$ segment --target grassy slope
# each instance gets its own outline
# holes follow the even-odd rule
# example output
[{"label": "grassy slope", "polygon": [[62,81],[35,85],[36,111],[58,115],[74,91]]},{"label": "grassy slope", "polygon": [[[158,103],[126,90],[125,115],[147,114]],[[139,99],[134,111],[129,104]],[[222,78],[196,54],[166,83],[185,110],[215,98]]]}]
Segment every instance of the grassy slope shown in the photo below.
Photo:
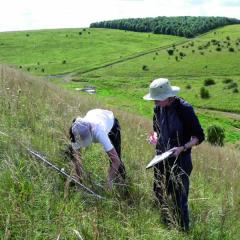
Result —
[{"label": "grassy slope", "polygon": [[[148,85],[154,78],[161,77],[167,77],[171,79],[173,83],[178,85],[183,89],[182,96],[198,107],[204,107],[228,111],[240,112],[239,104],[240,100],[240,94],[233,94],[231,89],[223,89],[226,85],[221,82],[226,78],[232,78],[240,86],[240,71],[239,67],[240,51],[240,45],[235,45],[236,39],[240,38],[240,26],[236,25],[219,29],[216,33],[212,32],[194,41],[194,47],[190,47],[188,43],[177,47],[178,53],[181,51],[188,55],[181,60],[176,61],[174,56],[169,57],[165,50],[154,53],[110,67],[106,68],[81,76],[81,79],[99,87],[113,91],[113,95],[116,95],[115,90],[126,83],[128,87],[127,94],[128,95],[141,97],[145,92]],[[221,40],[226,39],[227,35],[231,37],[231,45],[235,48],[235,52],[230,52],[225,46],[220,53],[215,50],[216,46],[211,45],[208,49],[202,50],[197,50],[199,46],[205,45],[209,40],[214,39]],[[211,77],[218,83],[213,86],[209,87],[211,98],[207,100],[199,98],[200,89],[203,85],[205,79]],[[149,71],[142,71],[142,65],[148,66]],[[184,88],[189,84],[193,88],[189,91]],[[219,98],[224,95],[221,101],[219,105]],[[204,51],[204,56],[199,53]],[[195,48],[195,53],[191,52]]]},{"label": "grassy slope", "polygon": [[[69,171],[71,167],[68,162],[63,159],[62,152],[68,142],[67,133],[71,119],[77,115],[83,115],[89,108],[102,107],[96,100],[94,96],[80,96],[60,89],[45,82],[1,66],[0,74],[0,113],[1,131],[9,133],[11,138],[0,136],[0,239],[56,239],[60,234],[60,239],[76,239],[75,229],[86,239],[162,239],[166,240],[209,239],[239,239],[239,198],[240,194],[239,183],[239,153],[230,148],[216,148],[203,144],[193,154],[194,170],[192,176],[190,199],[192,230],[187,236],[183,235],[175,230],[169,230],[163,227],[160,220],[159,210],[155,207],[152,192],[152,171],[145,171],[145,165],[153,155],[153,149],[146,142],[146,134],[151,128],[151,121],[113,109],[122,126],[122,137],[123,159],[126,165],[130,187],[129,196],[124,198],[117,190],[112,195],[95,186],[94,189],[105,196],[106,200],[99,202],[68,186],[59,175],[47,169],[29,156],[22,146],[30,146],[46,155],[53,162]],[[95,145],[84,152],[84,165],[86,170],[92,173],[92,179],[104,186],[107,172],[108,161],[100,146]],[[85,184],[91,187],[91,181],[85,178]]]},{"label": "grassy slope", "polygon": [[[236,41],[240,36],[240,25],[235,25],[222,28],[216,31],[202,36],[193,41],[195,47],[190,47],[189,43],[177,47],[179,54],[180,50],[188,55],[181,60],[176,61],[174,56],[169,57],[166,50],[159,51],[131,60],[105,68],[75,77],[76,82],[70,82],[66,84],[66,82],[58,79],[52,81],[66,88],[73,89],[90,85],[96,86],[98,94],[103,97],[102,100],[105,100],[108,106],[118,106],[127,110],[149,116],[152,114],[152,104],[142,101],[142,97],[147,91],[149,84],[154,78],[161,77],[169,77],[173,85],[177,85],[181,87],[181,96],[197,107],[227,111],[240,112],[239,101],[240,103],[240,93],[232,93],[232,89],[228,89],[228,84],[222,83],[226,78],[230,78],[240,86],[240,71],[238,66],[240,57],[240,45],[235,45]],[[205,129],[213,123],[221,124],[225,129],[227,141],[236,142],[240,140],[239,120],[233,120],[227,116],[208,114],[205,113],[200,115],[201,121]],[[235,52],[230,52],[225,46],[220,53],[215,50],[216,46],[211,45],[208,49],[198,50],[198,47],[204,45],[212,39],[214,39],[224,42],[229,35],[231,44],[235,48]],[[207,87],[211,96],[208,100],[200,98],[200,89],[204,84],[204,80],[211,77],[217,84]],[[147,65],[149,70],[145,71],[141,70],[143,65]],[[186,88],[187,85],[191,85],[191,89]],[[194,48],[196,53],[191,53]],[[204,51],[204,56],[199,53]]]},{"label": "grassy slope", "polygon": [[[18,32],[0,33],[0,62],[8,63],[16,65],[17,67],[22,66],[25,70],[29,67],[32,74],[42,74],[46,75],[53,74],[59,74],[67,72],[71,72],[76,70],[83,71],[114,61],[119,60],[129,55],[166,45],[170,45],[174,42],[178,42],[186,39],[180,37],[150,34],[146,33],[139,33],[127,32],[119,30],[115,30],[113,35],[113,30],[101,29],[78,29],[66,30],[50,30],[36,31]],[[61,63],[66,59],[66,64]],[[80,31],[82,34],[78,35]]]},{"label": "grassy slope", "polygon": [[[190,42],[183,45],[188,47],[177,46],[177,50],[186,52],[188,56],[177,62],[174,56],[169,57],[165,50],[159,51],[119,64],[83,75],[73,77],[77,82],[69,82],[69,77],[62,79],[52,79],[52,81],[70,89],[91,85],[96,86],[100,99],[110,107],[117,106],[129,111],[148,116],[152,116],[152,103],[142,102],[142,96],[146,93],[148,86],[152,79],[161,76],[168,76],[174,84],[178,85],[182,88],[181,95],[195,106],[222,110],[239,112],[239,94],[233,94],[231,89],[225,89],[227,84],[221,83],[226,77],[230,77],[240,85],[238,74],[239,50],[232,53],[225,49],[221,52],[213,51],[213,46],[203,51],[204,55],[199,54],[198,46],[202,46],[207,41],[213,39],[226,40],[227,35],[231,37],[230,42],[234,43],[239,35],[239,26],[229,26],[207,34],[195,40],[194,47],[189,46]],[[0,33],[0,61],[23,66],[24,69],[30,68],[31,74],[42,74],[46,75],[54,73],[58,74],[75,70],[84,71],[134,55],[138,52],[145,52],[150,49],[184,41],[184,38],[169,36],[129,32],[114,30],[92,29],[84,31],[80,29],[56,30]],[[234,120],[220,116],[213,116],[205,113],[200,116],[205,129],[214,121],[225,128],[228,141],[237,142],[240,138],[239,124]],[[212,77],[218,84],[209,87],[211,98],[203,101],[199,96],[199,89],[203,86],[204,78]],[[143,65],[148,65],[148,71],[141,70]],[[186,85],[193,86],[190,90],[185,89]],[[224,93],[224,97],[219,105],[220,98]],[[220,68],[218,59],[222,59]],[[67,60],[67,64],[62,64],[63,60]],[[197,52],[192,53],[193,47]],[[203,69],[207,62],[208,67]],[[44,68],[44,73],[40,70]]]}]

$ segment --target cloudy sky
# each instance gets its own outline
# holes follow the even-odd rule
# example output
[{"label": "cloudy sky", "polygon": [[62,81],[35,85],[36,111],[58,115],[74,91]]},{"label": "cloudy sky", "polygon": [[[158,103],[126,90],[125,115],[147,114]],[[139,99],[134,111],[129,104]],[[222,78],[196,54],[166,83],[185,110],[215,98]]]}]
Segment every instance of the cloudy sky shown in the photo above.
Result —
[{"label": "cloudy sky", "polygon": [[26,30],[35,29],[60,28],[69,28],[88,27],[90,23],[98,21],[125,18],[167,16],[223,16],[236,18],[240,19],[240,0],[6,0],[2,0],[0,7],[0,31]]}]

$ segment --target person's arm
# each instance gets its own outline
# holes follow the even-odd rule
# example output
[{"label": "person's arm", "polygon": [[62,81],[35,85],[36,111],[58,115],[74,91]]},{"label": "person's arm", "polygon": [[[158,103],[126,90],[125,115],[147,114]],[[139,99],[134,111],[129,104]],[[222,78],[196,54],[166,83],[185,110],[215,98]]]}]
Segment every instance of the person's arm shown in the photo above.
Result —
[{"label": "person's arm", "polygon": [[173,152],[173,156],[178,157],[180,153],[184,152],[189,149],[196,145],[198,145],[199,141],[200,140],[196,137],[195,136],[191,137],[191,140],[185,144],[183,145],[185,146],[175,147],[171,149]]},{"label": "person's arm", "polygon": [[107,154],[109,158],[111,163],[110,165],[108,177],[108,186],[110,190],[112,190],[113,184],[113,183],[119,176],[118,170],[121,164],[121,162],[115,149],[116,148],[113,148],[109,151],[107,151]]},{"label": "person's arm", "polygon": [[83,167],[82,162],[81,155],[80,151],[76,150],[73,150],[72,148],[72,161],[75,167],[75,170],[79,181],[82,181],[83,173]]}]

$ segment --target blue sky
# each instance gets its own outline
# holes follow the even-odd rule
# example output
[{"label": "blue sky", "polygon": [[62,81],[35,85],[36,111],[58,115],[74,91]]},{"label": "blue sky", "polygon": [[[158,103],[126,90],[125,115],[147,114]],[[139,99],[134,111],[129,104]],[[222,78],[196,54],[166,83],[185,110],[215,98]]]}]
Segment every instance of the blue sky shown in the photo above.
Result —
[{"label": "blue sky", "polygon": [[115,19],[124,18],[168,16],[223,16],[236,18],[240,19],[240,0],[156,0],[74,0],[2,0],[0,7],[0,31],[7,31],[24,30],[58,28],[69,28],[88,27],[92,22]]}]

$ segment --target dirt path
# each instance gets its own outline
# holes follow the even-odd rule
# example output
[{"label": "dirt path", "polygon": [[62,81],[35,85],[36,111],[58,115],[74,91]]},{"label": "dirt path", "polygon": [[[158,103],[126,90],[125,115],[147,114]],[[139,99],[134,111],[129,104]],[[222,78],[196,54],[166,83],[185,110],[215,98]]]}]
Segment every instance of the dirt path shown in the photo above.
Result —
[{"label": "dirt path", "polygon": [[240,122],[240,114],[238,113],[227,112],[218,110],[214,110],[202,108],[196,108],[196,111],[200,113],[208,113],[213,114],[217,116],[221,116],[230,118],[235,120],[239,120]]}]

